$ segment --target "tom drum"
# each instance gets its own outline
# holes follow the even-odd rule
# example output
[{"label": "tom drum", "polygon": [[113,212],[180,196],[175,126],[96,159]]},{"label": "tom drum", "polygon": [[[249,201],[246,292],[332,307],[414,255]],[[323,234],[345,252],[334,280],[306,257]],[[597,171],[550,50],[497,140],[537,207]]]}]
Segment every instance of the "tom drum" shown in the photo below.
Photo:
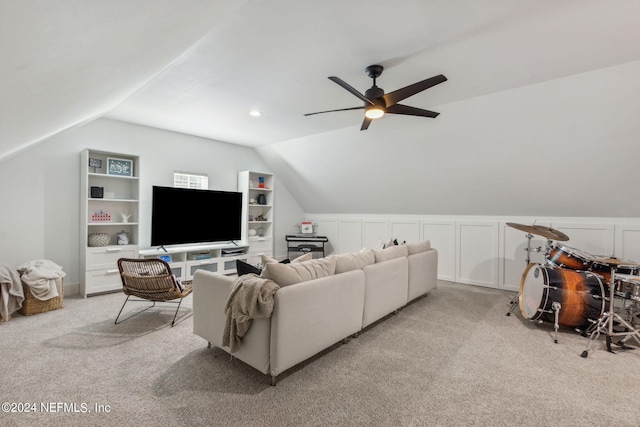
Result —
[{"label": "tom drum", "polygon": [[523,316],[528,319],[555,322],[552,306],[554,302],[560,303],[558,325],[570,327],[585,327],[589,324],[589,320],[596,321],[604,311],[605,306],[603,282],[598,275],[588,272],[547,266],[536,263],[531,263],[526,268],[522,278],[520,289],[519,305]]},{"label": "tom drum", "polygon": [[549,252],[546,257],[547,262],[557,267],[578,270],[588,270],[593,262],[593,257],[585,252],[558,243],[554,243],[549,250]]}]

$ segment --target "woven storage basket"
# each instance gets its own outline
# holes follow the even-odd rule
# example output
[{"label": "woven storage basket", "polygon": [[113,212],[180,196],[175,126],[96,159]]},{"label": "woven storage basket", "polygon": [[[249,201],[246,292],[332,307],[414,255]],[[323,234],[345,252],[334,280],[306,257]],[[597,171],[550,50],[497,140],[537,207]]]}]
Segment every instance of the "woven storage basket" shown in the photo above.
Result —
[{"label": "woven storage basket", "polygon": [[19,311],[22,315],[31,315],[63,308],[63,299],[64,287],[63,278],[55,280],[59,295],[60,296],[46,300],[40,300],[34,297],[28,285],[22,282],[25,300],[24,301],[22,307]]},{"label": "woven storage basket", "polygon": [[91,247],[100,247],[109,245],[110,240],[110,236],[108,234],[104,233],[95,233],[93,234],[89,234],[88,239],[88,246]]}]

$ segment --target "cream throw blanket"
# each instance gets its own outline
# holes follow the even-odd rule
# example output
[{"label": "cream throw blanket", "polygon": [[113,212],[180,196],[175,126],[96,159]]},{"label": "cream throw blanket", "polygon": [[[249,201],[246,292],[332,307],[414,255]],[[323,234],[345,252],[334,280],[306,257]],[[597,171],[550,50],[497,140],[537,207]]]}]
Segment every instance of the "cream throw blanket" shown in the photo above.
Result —
[{"label": "cream throw blanket", "polygon": [[226,304],[225,309],[226,319],[222,342],[223,346],[229,346],[231,354],[235,352],[239,349],[242,339],[246,335],[254,319],[270,318],[274,305],[274,295],[280,286],[271,280],[265,279],[253,274],[246,274],[238,278],[234,283]]},{"label": "cream throw blanket", "polygon": [[24,296],[22,284],[18,272],[6,264],[0,263],[0,313],[1,321],[8,321],[13,313],[21,308],[24,300]]},{"label": "cream throw blanket", "polygon": [[46,300],[60,296],[57,289],[57,281],[67,275],[60,266],[51,261],[41,259],[28,262],[19,267],[18,271],[21,275],[22,281],[27,284],[33,296],[40,300]]}]

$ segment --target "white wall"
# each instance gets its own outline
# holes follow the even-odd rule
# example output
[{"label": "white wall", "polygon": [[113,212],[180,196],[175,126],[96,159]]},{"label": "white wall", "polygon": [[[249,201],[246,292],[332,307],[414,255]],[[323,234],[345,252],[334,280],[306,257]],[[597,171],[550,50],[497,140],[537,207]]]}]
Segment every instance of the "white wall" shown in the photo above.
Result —
[{"label": "white wall", "polygon": [[[429,119],[391,115],[373,123],[368,131],[359,131],[361,111],[330,113],[353,115],[353,127],[257,148],[258,152],[280,178],[289,184],[289,189],[307,212],[437,215],[495,215],[585,217],[640,217],[640,197],[636,196],[636,187],[640,181],[640,121],[636,117],[640,109],[640,60],[621,65],[432,108],[441,113],[436,119]],[[453,75],[446,85],[457,85]]]},{"label": "white wall", "polygon": [[[150,239],[151,190],[153,185],[172,185],[173,171],[177,170],[208,173],[210,189],[233,191],[237,190],[237,173],[242,170],[271,171],[251,148],[204,139],[106,119],[100,119],[54,136],[32,148],[7,159],[0,164],[0,199],[3,207],[0,211],[0,261],[16,268],[24,262],[41,258],[49,259],[63,266],[67,274],[65,284],[79,284],[80,151],[87,148],[140,155],[141,216],[140,227],[140,247],[148,247]],[[294,224],[303,219],[304,213],[280,179],[276,179],[275,190],[276,203],[275,222],[276,256],[287,256],[284,235],[295,231]]]}]

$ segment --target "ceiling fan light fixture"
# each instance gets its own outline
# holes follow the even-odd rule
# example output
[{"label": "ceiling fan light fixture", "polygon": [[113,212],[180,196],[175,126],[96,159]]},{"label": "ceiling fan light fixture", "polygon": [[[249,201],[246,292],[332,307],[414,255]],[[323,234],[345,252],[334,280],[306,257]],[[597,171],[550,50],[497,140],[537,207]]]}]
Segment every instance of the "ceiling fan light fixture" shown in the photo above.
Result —
[{"label": "ceiling fan light fixture", "polygon": [[376,119],[381,118],[385,113],[385,109],[378,105],[371,105],[366,108],[365,112],[365,116],[370,119]]}]

